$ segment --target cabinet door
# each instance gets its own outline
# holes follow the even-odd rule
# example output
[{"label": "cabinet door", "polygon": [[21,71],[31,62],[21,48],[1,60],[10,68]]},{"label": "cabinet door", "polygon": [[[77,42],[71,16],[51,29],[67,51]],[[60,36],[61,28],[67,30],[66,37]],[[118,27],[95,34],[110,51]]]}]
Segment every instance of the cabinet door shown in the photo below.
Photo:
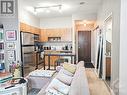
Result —
[{"label": "cabinet door", "polygon": [[47,31],[45,29],[41,29],[40,36],[41,43],[42,42],[47,42],[48,40]]},{"label": "cabinet door", "polygon": [[39,28],[35,28],[35,34],[40,34],[40,32]]},{"label": "cabinet door", "polygon": [[60,28],[58,29],[41,29],[41,41],[44,42],[48,41],[48,37],[61,37],[61,41],[72,41],[72,33],[71,28]]},{"label": "cabinet door", "polygon": [[32,25],[30,28],[31,33],[34,33],[34,27]]},{"label": "cabinet door", "polygon": [[60,32],[62,33],[61,37],[62,41],[72,41],[72,32],[71,28],[67,28],[65,29],[64,29]]},{"label": "cabinet door", "polygon": [[27,32],[31,32],[31,26],[26,24],[25,29],[26,27],[25,31]]},{"label": "cabinet door", "polygon": [[26,30],[26,25],[25,24],[21,22],[20,25],[20,31],[25,32]]},{"label": "cabinet door", "polygon": [[31,26],[27,24],[21,22],[20,25],[20,31],[25,32],[31,32]]},{"label": "cabinet door", "polygon": [[43,42],[43,30],[41,28],[40,33],[40,41]]}]

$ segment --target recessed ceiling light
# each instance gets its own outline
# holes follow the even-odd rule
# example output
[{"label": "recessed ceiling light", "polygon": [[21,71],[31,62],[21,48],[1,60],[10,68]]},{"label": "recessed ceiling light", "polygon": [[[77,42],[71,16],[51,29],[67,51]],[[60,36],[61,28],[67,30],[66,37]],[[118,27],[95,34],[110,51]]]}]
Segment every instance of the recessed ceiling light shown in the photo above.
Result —
[{"label": "recessed ceiling light", "polygon": [[85,28],[87,25],[86,23],[83,24]]},{"label": "recessed ceiling light", "polygon": [[85,2],[81,2],[78,4],[83,5],[85,4]]}]

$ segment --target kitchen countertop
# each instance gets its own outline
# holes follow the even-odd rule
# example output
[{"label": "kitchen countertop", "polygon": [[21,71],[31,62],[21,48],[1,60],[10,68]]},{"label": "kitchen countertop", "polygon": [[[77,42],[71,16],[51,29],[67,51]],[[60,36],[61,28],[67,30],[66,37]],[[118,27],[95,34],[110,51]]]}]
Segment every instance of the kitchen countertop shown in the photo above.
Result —
[{"label": "kitchen countertop", "polygon": [[75,54],[71,53],[46,53],[43,55],[48,56],[75,56]]},{"label": "kitchen countertop", "polygon": [[68,53],[72,53],[72,50],[44,50],[44,52],[61,52],[59,53],[63,52]]},{"label": "kitchen countertop", "polygon": [[[70,50],[44,50],[44,53],[45,54],[59,54],[57,55],[65,54],[63,55],[68,54],[72,54],[72,51]],[[30,53],[36,53],[34,54],[39,53],[43,52],[43,51],[35,51]]]},{"label": "kitchen countertop", "polygon": [[[75,61],[76,58],[75,59],[76,55],[74,53],[72,53],[72,51],[71,52],[68,52],[68,50],[45,50],[45,52],[44,52],[44,59],[47,56],[48,57],[48,68],[50,70],[50,58],[51,56],[67,56],[71,58],[71,63],[73,63],[73,58],[74,58],[74,64],[76,61]],[[45,69],[45,62],[44,62],[44,69]],[[46,61],[44,60],[44,61]]]}]

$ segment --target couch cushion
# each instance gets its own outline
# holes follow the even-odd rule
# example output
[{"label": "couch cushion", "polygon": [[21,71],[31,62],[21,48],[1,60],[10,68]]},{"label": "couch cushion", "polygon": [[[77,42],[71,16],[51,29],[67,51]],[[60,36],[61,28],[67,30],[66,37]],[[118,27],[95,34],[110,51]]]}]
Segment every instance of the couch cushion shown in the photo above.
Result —
[{"label": "couch cushion", "polygon": [[[73,77],[73,79],[71,85],[72,86],[67,86],[66,84],[66,87],[65,86],[61,88],[61,87],[61,85],[60,87],[58,81],[59,83],[59,80],[57,80],[58,82],[55,82],[54,83],[56,86],[59,86],[55,88],[60,88],[62,91],[63,89],[62,88],[66,88],[67,88],[66,92],[69,91],[68,93],[70,93],[67,95],[91,95],[89,93],[89,89],[87,81],[87,78],[85,72],[84,63],[85,62],[81,61],[76,65],[76,69],[77,68],[75,73]],[[41,90],[38,95],[47,95],[42,93],[46,93],[45,92],[53,83],[51,82],[48,86],[47,88],[46,86],[46,90]],[[60,72],[62,70],[61,68]],[[53,78],[52,82],[54,80]]]},{"label": "couch cushion", "polygon": [[70,88],[69,95],[91,95],[89,93],[89,89],[87,79],[85,72],[85,68],[83,67],[79,67],[81,68],[77,68],[76,72],[75,72],[73,80]]},{"label": "couch cushion", "polygon": [[68,86],[63,83],[57,79],[56,78],[52,80],[52,81],[46,89],[46,91],[47,93],[49,89],[52,88],[53,88],[66,95],[68,95],[70,87],[71,86]]},{"label": "couch cushion", "polygon": [[73,77],[74,74],[73,74],[70,72],[66,70],[62,67],[60,68],[62,69],[58,72],[62,72],[67,75]]},{"label": "couch cushion", "polygon": [[56,78],[65,84],[70,85],[72,81],[73,77],[66,75],[63,71],[65,70],[60,70],[60,71],[56,77]]},{"label": "couch cushion", "polygon": [[41,70],[35,70],[29,73],[30,76],[39,77],[52,77],[55,73],[55,71],[48,70],[44,70],[40,69]]},{"label": "couch cushion", "polygon": [[49,88],[47,93],[45,94],[48,95],[65,95],[61,93],[60,92],[53,88]]},{"label": "couch cushion", "polygon": [[77,68],[84,67],[84,61],[81,61],[77,63],[76,66]]},{"label": "couch cushion", "polygon": [[64,63],[63,66],[64,69],[74,74],[76,70],[76,65],[69,63]]}]

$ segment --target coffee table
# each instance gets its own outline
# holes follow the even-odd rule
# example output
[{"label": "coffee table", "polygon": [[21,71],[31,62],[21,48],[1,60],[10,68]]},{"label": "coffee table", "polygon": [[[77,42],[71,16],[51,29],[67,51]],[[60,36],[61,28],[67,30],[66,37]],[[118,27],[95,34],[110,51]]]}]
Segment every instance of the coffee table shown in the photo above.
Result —
[{"label": "coffee table", "polygon": [[[42,89],[46,84],[50,83],[53,78],[55,77],[56,73],[55,71],[53,75],[49,77],[48,75],[48,77],[44,76],[37,76],[39,75],[35,76],[33,73],[33,77],[30,73],[27,77],[28,81],[28,85],[29,89],[34,88],[38,89]],[[49,70],[45,70],[44,72],[47,72],[45,71],[49,72]],[[36,70],[35,69],[35,71],[36,71]]]}]

